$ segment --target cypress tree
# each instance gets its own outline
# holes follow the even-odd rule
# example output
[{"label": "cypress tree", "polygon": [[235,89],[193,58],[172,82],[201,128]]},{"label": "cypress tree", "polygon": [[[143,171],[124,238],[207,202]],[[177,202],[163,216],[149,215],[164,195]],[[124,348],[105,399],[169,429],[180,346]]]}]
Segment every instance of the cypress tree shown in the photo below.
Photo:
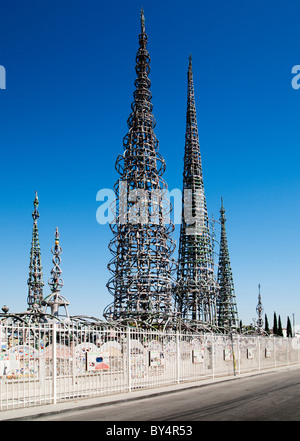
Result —
[{"label": "cypress tree", "polygon": [[278,332],[277,332],[279,336],[283,337],[283,333],[282,329],[281,318],[279,314],[278,321]]},{"label": "cypress tree", "polygon": [[293,336],[292,333],[292,329],[291,322],[289,316],[287,318],[287,337],[291,337]]},{"label": "cypress tree", "polygon": [[277,319],[276,311],[275,313],[274,311],[273,327],[273,333],[274,335],[278,335]]},{"label": "cypress tree", "polygon": [[266,313],[265,316],[265,332],[268,334],[270,334],[270,332],[268,320]]}]

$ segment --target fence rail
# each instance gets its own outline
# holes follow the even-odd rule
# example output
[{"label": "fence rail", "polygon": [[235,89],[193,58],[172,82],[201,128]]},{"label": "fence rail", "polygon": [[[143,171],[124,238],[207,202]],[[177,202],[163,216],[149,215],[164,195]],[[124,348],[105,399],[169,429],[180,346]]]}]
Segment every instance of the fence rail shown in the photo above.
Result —
[{"label": "fence rail", "polygon": [[49,324],[35,325],[0,324],[0,410],[62,402],[67,400],[128,392],[138,389],[153,388],[219,376],[226,376],[291,364],[300,363],[300,341],[296,338],[249,336],[236,335],[232,336],[206,333],[202,335],[173,332],[148,331],[129,328],[116,330],[91,326]]}]

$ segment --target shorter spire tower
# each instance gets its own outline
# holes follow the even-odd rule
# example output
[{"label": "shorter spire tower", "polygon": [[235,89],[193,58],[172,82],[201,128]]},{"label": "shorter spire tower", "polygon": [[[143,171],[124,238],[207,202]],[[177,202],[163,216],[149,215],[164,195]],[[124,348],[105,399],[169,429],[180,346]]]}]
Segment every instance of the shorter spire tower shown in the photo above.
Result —
[{"label": "shorter spire tower", "polygon": [[236,300],[232,273],[228,248],[226,229],[225,224],[226,220],[225,213],[225,209],[223,203],[223,198],[221,198],[220,220],[221,226],[220,251],[219,258],[218,276],[219,290],[219,296],[217,302],[218,322],[218,326],[224,330],[224,332],[238,328],[238,317]]},{"label": "shorter spire tower", "polygon": [[38,309],[41,307],[41,303],[43,299],[43,286],[44,286],[42,269],[41,260],[41,254],[39,240],[39,236],[37,222],[39,215],[38,207],[39,203],[37,192],[35,192],[34,206],[34,210],[32,214],[33,222],[32,242],[31,247],[30,255],[29,276],[27,283],[29,288],[27,301],[28,305],[28,310]]},{"label": "shorter spire tower", "polygon": [[55,235],[55,244],[52,248],[51,251],[54,257],[53,257],[52,261],[54,265],[53,269],[51,270],[51,274],[52,278],[48,281],[52,293],[55,292],[60,291],[63,286],[63,281],[61,277],[62,272],[60,266],[61,260],[60,256],[62,252],[62,248],[59,244],[59,240],[60,234],[59,236],[58,228],[56,228]]},{"label": "shorter spire tower", "polygon": [[59,312],[59,308],[64,308],[65,314],[61,315],[69,319],[69,315],[67,307],[70,303],[60,294],[60,290],[61,290],[64,284],[61,278],[62,272],[60,266],[61,260],[60,256],[62,253],[62,249],[59,243],[59,233],[58,228],[56,228],[55,235],[55,244],[51,250],[53,257],[52,261],[54,265],[53,269],[51,271],[51,277],[48,282],[51,290],[51,294],[45,299],[45,305],[51,309],[51,314],[57,317],[60,316]]},{"label": "shorter spire tower", "polygon": [[258,298],[258,303],[256,309],[256,310],[258,317],[256,324],[258,333],[261,334],[263,331],[263,318],[262,320],[263,311],[264,311],[261,299],[261,295],[260,290],[261,286],[259,283],[258,287],[259,291]]}]

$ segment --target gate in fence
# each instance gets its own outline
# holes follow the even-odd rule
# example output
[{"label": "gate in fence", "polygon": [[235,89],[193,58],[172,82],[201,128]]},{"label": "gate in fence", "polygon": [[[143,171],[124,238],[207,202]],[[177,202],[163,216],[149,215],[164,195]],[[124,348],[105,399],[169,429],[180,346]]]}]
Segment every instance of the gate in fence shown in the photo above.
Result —
[{"label": "gate in fence", "polygon": [[218,376],[225,376],[291,364],[300,363],[300,344],[298,338],[291,338],[233,335],[207,334],[149,331],[131,328],[119,329],[83,325],[37,324],[2,324],[0,326],[0,410],[61,402],[66,400],[129,392],[137,389],[152,388]]}]

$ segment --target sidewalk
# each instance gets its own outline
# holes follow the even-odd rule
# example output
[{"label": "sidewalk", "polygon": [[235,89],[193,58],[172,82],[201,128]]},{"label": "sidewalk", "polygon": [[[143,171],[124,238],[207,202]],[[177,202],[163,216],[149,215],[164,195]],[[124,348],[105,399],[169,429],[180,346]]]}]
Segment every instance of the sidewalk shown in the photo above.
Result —
[{"label": "sidewalk", "polygon": [[112,405],[122,402],[128,402],[136,400],[149,398],[164,394],[170,394],[184,390],[204,387],[208,385],[218,383],[230,381],[237,381],[242,378],[272,373],[277,372],[281,370],[300,369],[300,364],[293,365],[245,373],[235,376],[220,377],[205,379],[199,381],[184,383],[152,389],[147,389],[118,394],[102,396],[93,398],[84,398],[71,400],[56,404],[52,404],[0,411],[0,421],[19,420],[30,420],[39,416],[75,410],[85,409],[94,407]]}]

